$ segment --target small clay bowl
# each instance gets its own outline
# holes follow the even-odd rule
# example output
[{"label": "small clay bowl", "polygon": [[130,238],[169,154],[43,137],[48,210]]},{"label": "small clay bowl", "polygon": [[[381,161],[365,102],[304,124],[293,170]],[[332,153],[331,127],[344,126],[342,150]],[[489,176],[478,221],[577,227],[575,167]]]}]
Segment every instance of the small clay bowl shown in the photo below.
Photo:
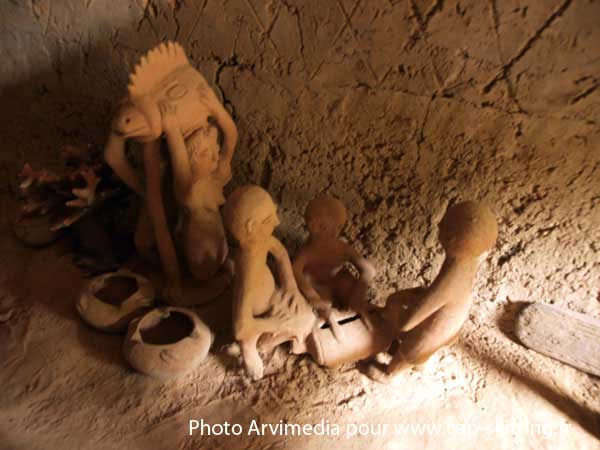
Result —
[{"label": "small clay bowl", "polygon": [[213,335],[208,327],[190,310],[178,307],[156,308],[131,322],[124,342],[123,351],[125,357],[132,367],[145,374],[160,379],[165,380],[179,377],[195,369],[206,357],[213,341]]},{"label": "small clay bowl", "polygon": [[92,326],[103,331],[112,332],[124,332],[131,320],[141,315],[153,306],[155,294],[153,286],[146,278],[128,271],[121,270],[113,273],[106,274],[93,278],[84,289],[76,306],[78,311],[83,319]]},{"label": "small clay bowl", "polygon": [[52,230],[52,224],[48,216],[43,215],[41,216],[24,216],[13,219],[12,228],[15,235],[22,243],[31,247],[38,248],[44,247],[49,245],[56,241],[61,236],[62,232]]}]

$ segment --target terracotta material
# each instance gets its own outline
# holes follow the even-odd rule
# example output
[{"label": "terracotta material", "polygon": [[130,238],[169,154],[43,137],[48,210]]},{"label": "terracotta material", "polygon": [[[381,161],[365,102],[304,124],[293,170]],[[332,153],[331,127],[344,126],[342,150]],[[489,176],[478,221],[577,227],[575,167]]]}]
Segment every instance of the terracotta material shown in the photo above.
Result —
[{"label": "terracotta material", "polygon": [[422,289],[412,289],[391,295],[381,313],[399,340],[395,353],[390,363],[384,369],[373,364],[369,369],[369,375],[374,379],[383,381],[401,370],[426,362],[429,357],[439,349],[456,341],[459,332],[463,324],[467,320],[471,304],[471,292],[479,264],[479,257],[494,246],[499,232],[495,216],[486,205],[470,201],[453,205],[448,209],[439,227],[439,239],[446,253],[446,259],[439,274],[430,287]]},{"label": "terracotta material", "polygon": [[[235,190],[227,200],[223,213],[226,227],[240,244],[235,255],[235,264],[233,318],[234,337],[239,344],[246,371],[254,379],[261,378],[264,370],[263,363],[257,349],[258,340],[265,334],[267,339],[265,346],[269,349],[287,341],[292,341],[297,351],[313,328],[317,319],[307,301],[299,291],[294,277],[290,260],[285,248],[272,234],[279,222],[276,206],[268,193],[258,186],[244,186]],[[273,256],[278,270],[279,285],[276,284],[272,273],[267,264],[267,257],[270,253]]]},{"label": "terracotta material", "polygon": [[[174,198],[183,213],[180,218],[182,252],[186,258],[187,268],[194,278],[203,282],[196,292],[197,300],[190,303],[201,303],[220,294],[229,283],[229,275],[221,270],[228,251],[218,206],[224,203],[223,187],[231,178],[230,165],[238,135],[236,126],[202,75],[191,66],[180,44],[169,42],[158,46],[145,55],[130,76],[129,98],[125,100],[115,120],[105,151],[106,160],[125,183],[145,198],[145,209],[141,212],[136,234],[136,245],[140,254],[152,256],[152,248],[156,245],[167,280],[166,298],[175,303],[182,303],[182,273],[175,249],[174,240],[168,224],[162,189],[161,160],[157,139],[164,133],[167,140],[173,174]],[[142,181],[125,156],[124,143],[127,138],[144,143],[144,164],[146,180]]]},{"label": "terracotta material", "polygon": [[[336,320],[331,319],[332,308],[351,309],[360,313],[368,325],[369,316],[368,312],[367,289],[376,272],[374,266],[350,245],[339,237],[347,218],[346,208],[339,200],[328,195],[321,195],[310,202],[305,213],[305,218],[309,232],[309,239],[299,250],[294,259],[293,266],[295,277],[302,292],[324,319],[326,319],[337,334],[341,333]],[[354,277],[344,265],[348,263],[354,265],[358,273],[358,278]]]},{"label": "terracotta material", "polygon": [[387,332],[387,328],[381,317],[373,312],[369,312],[369,323],[372,327],[367,327],[359,315],[355,314],[332,318],[338,324],[338,328],[344,331],[340,334],[335,332],[333,328],[326,322],[312,332],[306,340],[306,350],[319,364],[327,367],[334,368],[342,364],[356,362],[370,357],[389,348],[394,336]]},{"label": "terracotta material", "polygon": [[106,274],[93,278],[84,289],[76,305],[77,310],[85,321],[92,326],[101,330],[111,332],[125,331],[130,321],[144,313],[153,305],[155,294],[151,284],[145,277],[123,270],[117,272]]},{"label": "terracotta material", "polygon": [[195,369],[206,357],[213,341],[213,335],[207,326],[191,310],[177,307],[166,307],[152,310],[143,316],[134,320],[130,323],[123,347],[124,356],[133,368],[147,375],[164,380],[179,377]]}]

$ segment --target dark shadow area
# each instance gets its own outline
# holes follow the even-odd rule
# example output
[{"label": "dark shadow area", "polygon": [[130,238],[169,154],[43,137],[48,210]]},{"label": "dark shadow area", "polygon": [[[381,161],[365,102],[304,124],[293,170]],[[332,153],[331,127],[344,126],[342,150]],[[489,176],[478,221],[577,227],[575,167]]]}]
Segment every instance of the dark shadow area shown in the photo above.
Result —
[{"label": "dark shadow area", "polygon": [[515,326],[516,320],[520,312],[527,306],[531,304],[531,302],[519,301],[511,301],[505,305],[502,312],[497,321],[497,324],[501,332],[512,341],[520,345],[522,345],[515,333]]},{"label": "dark shadow area", "polygon": [[538,395],[546,400],[593,436],[600,440],[600,415],[579,404],[572,399],[559,392],[550,386],[550,381],[546,382],[534,379],[490,354],[479,348],[468,346],[461,342],[456,345],[470,355],[484,363],[493,367],[511,376],[511,378],[525,386]]},{"label": "dark shadow area", "polygon": [[117,365],[123,367],[129,367],[122,354],[122,349],[124,333],[106,333],[95,329],[78,318],[77,340],[83,346],[87,354],[104,363],[111,365]]},{"label": "dark shadow area", "polygon": [[116,306],[120,305],[138,290],[138,284],[135,278],[128,276],[119,276],[109,277],[102,288],[95,293],[97,298],[106,303]]},{"label": "dark shadow area", "polygon": [[187,315],[179,312],[170,312],[168,317],[163,318],[161,317],[156,320],[143,320],[140,329],[140,333],[144,342],[153,345],[166,345],[173,344],[182,340],[189,336],[192,332],[194,328],[193,322]]}]

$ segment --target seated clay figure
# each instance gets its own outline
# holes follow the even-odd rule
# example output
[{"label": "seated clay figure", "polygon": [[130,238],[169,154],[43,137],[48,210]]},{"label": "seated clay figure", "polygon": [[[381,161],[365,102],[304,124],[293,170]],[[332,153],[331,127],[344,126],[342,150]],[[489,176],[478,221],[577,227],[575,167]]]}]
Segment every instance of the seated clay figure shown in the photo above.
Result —
[{"label": "seated clay figure", "polygon": [[[223,211],[225,225],[240,245],[234,256],[235,265],[233,311],[233,328],[234,336],[239,346],[247,373],[255,380],[262,377],[264,369],[257,347],[259,339],[264,335],[267,339],[266,346],[269,350],[286,341],[292,341],[293,346],[301,347],[317,320],[309,304],[299,291],[294,277],[290,260],[285,248],[272,234],[279,222],[276,206],[267,192],[258,186],[244,186],[235,190],[228,198]],[[278,283],[277,285],[266,260],[269,254],[273,255],[278,271]]]},{"label": "seated clay figure", "polygon": [[479,203],[469,201],[450,206],[439,226],[439,239],[446,253],[446,258],[439,274],[429,287],[398,292],[389,297],[385,306],[380,312],[398,341],[391,345],[396,347],[392,359],[386,367],[374,362],[368,368],[368,376],[377,381],[385,382],[401,371],[416,365],[424,364],[430,356],[441,348],[455,342],[462,326],[467,319],[472,302],[471,293],[480,261],[480,256],[493,247],[497,239],[498,229],[495,216],[488,207]]},{"label": "seated clay figure", "polygon": [[[361,314],[361,318],[365,321],[365,325],[370,326],[368,310],[370,306],[366,298],[368,286],[375,274],[374,266],[339,236],[347,218],[346,208],[339,200],[328,195],[321,195],[310,202],[306,209],[305,218],[309,232],[309,239],[299,250],[294,259],[293,264],[294,273],[301,291],[325,320],[329,322],[333,332],[339,337],[342,331],[335,319],[333,307],[341,309],[351,309]],[[360,276],[356,279],[344,265],[348,263],[354,264]]]},{"label": "seated clay figure", "polygon": [[[193,288],[193,297],[184,302],[190,304],[201,303],[218,295],[227,284],[227,275],[219,272],[223,265],[228,250],[221,218],[218,208],[224,201],[222,190],[231,177],[230,165],[238,135],[235,124],[201,74],[191,66],[180,45],[171,42],[157,46],[148,53],[130,76],[129,97],[124,103],[113,123],[112,130],[105,151],[105,159],[119,177],[146,200],[140,215],[135,237],[136,246],[140,254],[152,257],[152,248],[156,246],[167,281],[166,297],[174,303],[182,304],[182,275],[173,239],[173,226],[169,223],[165,209],[168,204],[162,184],[165,161],[160,157],[158,140],[163,132],[167,137],[173,175],[172,193],[180,210],[182,252],[186,256],[187,270],[202,284]],[[144,182],[125,157],[125,142],[128,138],[144,144]]]}]

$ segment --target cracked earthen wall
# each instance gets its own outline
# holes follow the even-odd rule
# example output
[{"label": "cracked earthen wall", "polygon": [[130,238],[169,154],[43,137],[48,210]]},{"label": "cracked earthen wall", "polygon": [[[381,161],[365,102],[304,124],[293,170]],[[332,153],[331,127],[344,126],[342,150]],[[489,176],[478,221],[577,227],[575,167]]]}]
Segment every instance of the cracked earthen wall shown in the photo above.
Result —
[{"label": "cracked earthen wall", "polygon": [[347,203],[351,219],[345,235],[378,265],[380,273],[373,295],[380,300],[395,289],[430,282],[442,261],[436,226],[448,203],[462,199],[482,199],[490,204],[500,221],[500,239],[480,272],[472,321],[477,325],[491,323],[511,301],[546,301],[600,316],[600,137],[599,133],[600,33],[600,2],[587,0],[399,0],[305,0],[301,1],[213,0],[183,1],[29,0],[1,2],[0,32],[2,108],[0,162],[9,175],[24,161],[42,162],[56,157],[59,144],[67,142],[103,142],[115,101],[124,94],[128,73],[143,53],[163,39],[178,40],[223,99],[238,124],[241,139],[234,160],[234,184],[257,183],[268,189],[280,204],[283,222],[278,233],[292,250],[304,235],[301,216],[308,199],[325,190]]}]

